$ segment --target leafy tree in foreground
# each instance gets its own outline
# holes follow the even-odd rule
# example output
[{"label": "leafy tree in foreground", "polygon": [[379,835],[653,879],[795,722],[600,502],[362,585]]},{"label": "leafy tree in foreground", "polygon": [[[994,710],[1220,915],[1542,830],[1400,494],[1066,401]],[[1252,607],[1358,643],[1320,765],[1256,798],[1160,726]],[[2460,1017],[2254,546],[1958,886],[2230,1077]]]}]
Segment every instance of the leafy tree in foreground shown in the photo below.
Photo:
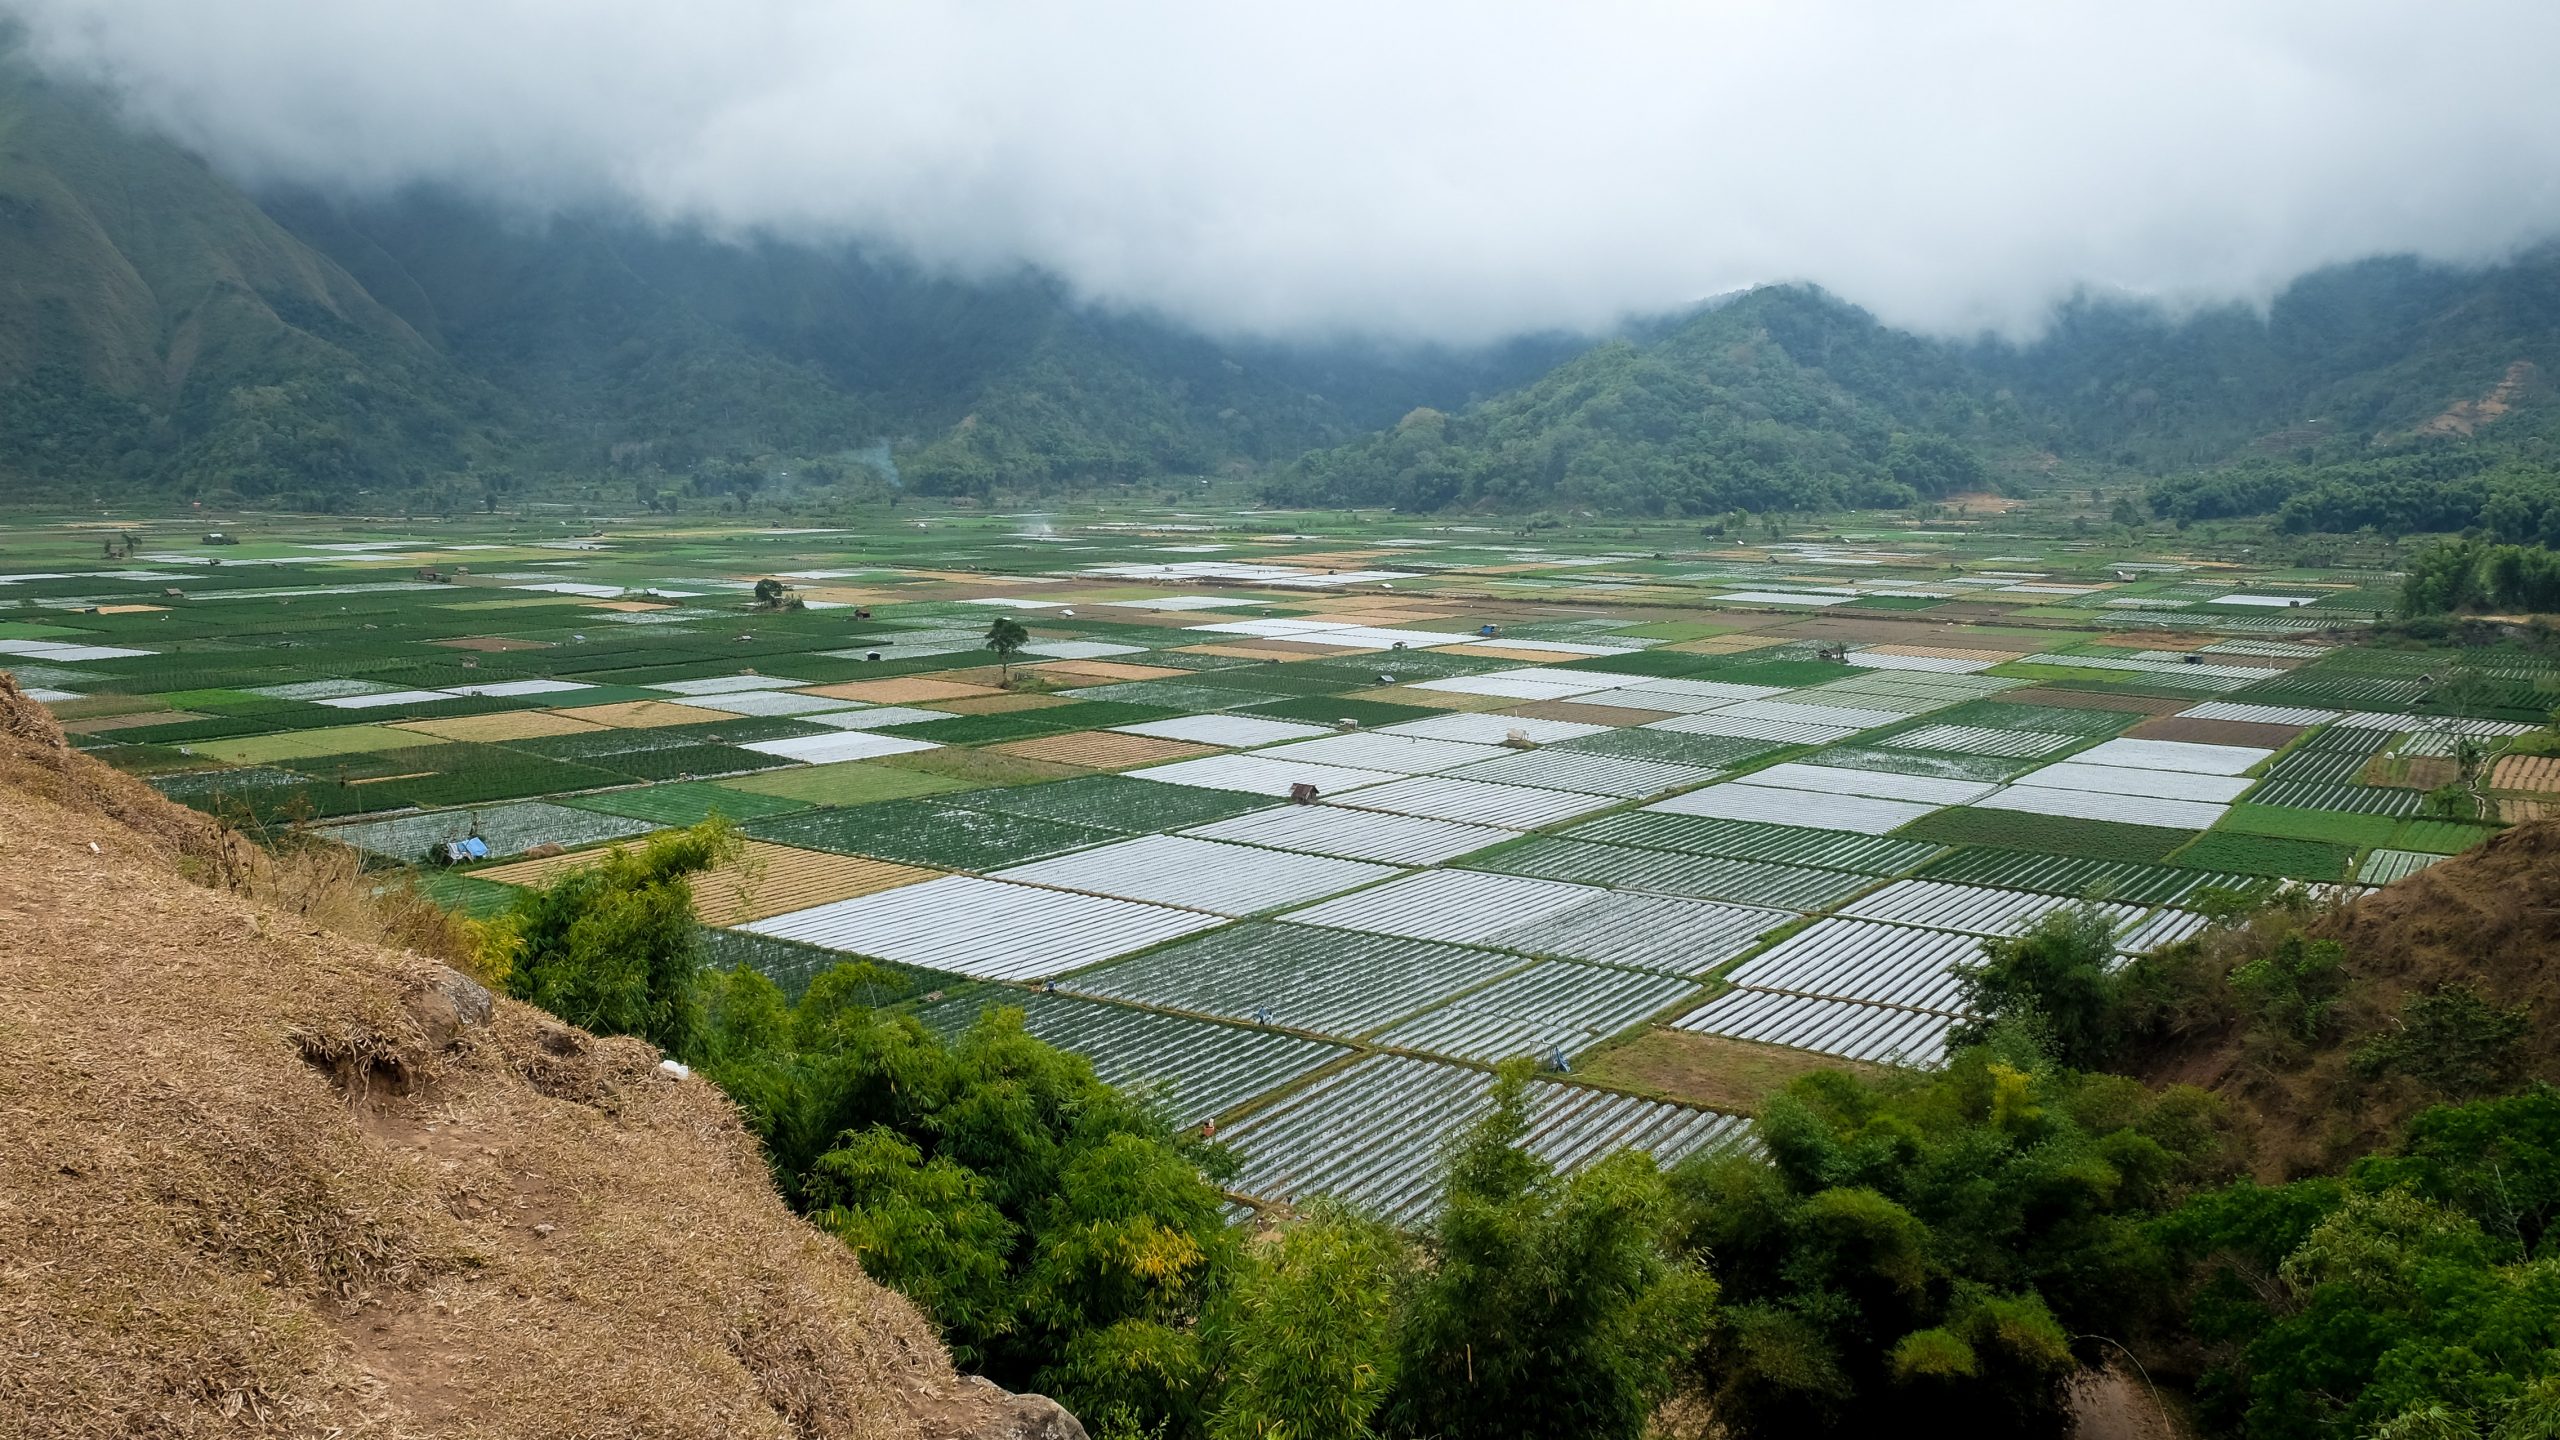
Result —
[{"label": "leafy tree in foreground", "polygon": [[1518,1145],[1527,1136],[1530,1066],[1514,1060],[1500,1073],[1493,1111],[1464,1136],[1454,1152],[1444,1211],[1428,1237],[1431,1262],[1417,1283],[1397,1337],[1399,1377],[1390,1420],[1403,1433],[1475,1437],[1636,1437],[1706,1333],[1717,1295],[1714,1280],[1667,1242],[1672,1197],[1659,1170],[1642,1153],[1621,1152],[1566,1179]]},{"label": "leafy tree in foreground", "polygon": [[2336,1435],[2516,1440],[2553,1434],[2560,1401],[2560,1258],[2551,1253],[2552,1222],[2560,1216],[2560,1093],[2540,1085],[2514,1097],[2428,1111],[2413,1120],[2397,1153],[2360,1160],[2342,1179],[2311,1179],[2273,1188],[2245,1184],[2195,1198],[2158,1226],[2160,1238],[2193,1269],[2188,1321],[2211,1361],[2196,1393],[2209,1423],[2252,1440],[2322,1440]]},{"label": "leafy tree in foreground", "polygon": [[1321,1204],[1288,1225],[1262,1253],[1219,1316],[1223,1346],[1231,1357],[1228,1383],[1210,1432],[1218,1440],[1363,1440],[1377,1433],[1372,1424],[1398,1378],[1395,1338],[1399,1300],[1418,1262],[1410,1241],[1390,1226]]},{"label": "leafy tree in foreground", "polygon": [[697,983],[702,954],[689,877],[736,857],[743,843],[734,829],[716,818],[690,829],[664,832],[635,847],[617,847],[596,862],[573,869],[547,887],[520,895],[504,919],[511,936],[509,992],[591,1032],[639,1036],[675,1055],[690,1053],[703,1013]]},{"label": "leafy tree in foreground", "polygon": [[1960,1026],[1949,1038],[1955,1046],[1982,1044],[2002,1025],[2040,1030],[2053,1057],[2066,1066],[2085,1068],[2101,1063],[2113,1045],[2108,1020],[2114,990],[2108,972],[2114,953],[2115,924],[2095,903],[2083,903],[2054,911],[2020,937],[1984,940],[1979,963],[1958,967],[1961,1009],[1979,1018]]},{"label": "leafy tree in foreground", "polygon": [[1672,1173],[1686,1245],[1711,1257],[1726,1307],[1706,1368],[1719,1421],[1741,1433],[1774,1436],[1942,1431],[2021,1436],[2057,1433],[2066,1383],[2080,1368],[2071,1340],[2081,1333],[2117,1334],[2163,1292],[2161,1259],[2143,1224],[2213,1169],[2220,1149],[2210,1096],[2180,1088],[2154,1095],[2132,1080],[2052,1069],[2012,1035],[1992,1044],[1958,1053],[1943,1073],[1865,1081],[1838,1071],[1804,1077],[1763,1107],[1760,1130],[1766,1158],[1730,1153],[1684,1163]]},{"label": "leafy tree in foreground", "polygon": [[2461,982],[2410,999],[2403,1008],[2397,1029],[2364,1045],[2354,1058],[2357,1071],[2365,1076],[2405,1073],[2446,1098],[2464,1099],[2494,1094],[2514,1087],[2523,1077],[2529,1059],[2524,1046],[2532,1028],[2527,1006],[2498,1007],[2471,984]]},{"label": "leafy tree in foreground", "polygon": [[1053,1393],[1103,1435],[1162,1425],[1166,1435],[1200,1435],[1215,1394],[1215,1361],[1203,1337],[1202,1315],[1235,1285],[1244,1256],[1211,1175],[1222,1158],[1173,1131],[1162,1117],[1096,1078],[1088,1061],[1030,1037],[1019,1010],[991,1007],[947,1046],[912,1016],[873,1007],[887,975],[851,964],[822,975],[793,1006],[764,977],[743,969],[715,978],[702,1049],[704,1071],[728,1090],[762,1140],[783,1193],[854,1250],[870,1273],[910,1296],[941,1326],[958,1360],[1009,1385]]}]

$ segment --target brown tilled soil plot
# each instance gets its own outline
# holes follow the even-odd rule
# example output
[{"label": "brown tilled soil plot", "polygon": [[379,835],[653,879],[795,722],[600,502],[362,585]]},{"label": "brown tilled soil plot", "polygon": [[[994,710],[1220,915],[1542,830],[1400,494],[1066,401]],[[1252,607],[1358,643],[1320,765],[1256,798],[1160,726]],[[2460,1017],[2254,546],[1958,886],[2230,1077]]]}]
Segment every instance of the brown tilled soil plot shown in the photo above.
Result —
[{"label": "brown tilled soil plot", "polygon": [[566,714],[534,710],[391,723],[392,727],[454,741],[503,742],[603,730],[606,726]]},{"label": "brown tilled soil plot", "polygon": [[928,678],[919,676],[848,682],[812,687],[806,692],[823,696],[879,704],[913,704],[994,693],[995,687]]},{"label": "brown tilled soil plot", "polygon": [[[740,858],[691,879],[695,914],[706,925],[728,926],[937,878],[940,872],[863,857],[841,855],[760,841],[747,841]],[[527,887],[542,887],[568,871],[597,862],[614,847],[608,846],[476,870],[474,878]]]},{"label": "brown tilled soil plot", "polygon": [[1766,1098],[1801,1076],[1819,1070],[1840,1069],[1865,1072],[1869,1067],[1831,1057],[1751,1042],[1667,1029],[1653,1029],[1622,1045],[1601,1052],[1582,1065],[1579,1073],[1593,1081],[1731,1111],[1752,1113]]},{"label": "brown tilled soil plot", "polygon": [[2097,636],[2092,643],[2113,648],[2183,652],[2203,649],[2224,637],[2209,633],[2173,632],[2112,632]]},{"label": "brown tilled soil plot", "polygon": [[2160,716],[2139,723],[2123,733],[2129,738],[2279,749],[2301,735],[2307,727],[2182,718],[2175,716]]},{"label": "brown tilled soil plot", "polygon": [[1782,627],[1787,640],[1814,640],[1860,644],[1918,643],[1940,632],[1933,611],[1930,619],[1903,618],[1892,612],[1863,612],[1852,614],[1834,612],[1800,618]]},{"label": "brown tilled soil plot", "polygon": [[1089,731],[1032,737],[985,747],[1021,759],[1101,770],[1114,770],[1189,758],[1214,752],[1218,747],[1147,736],[1130,735],[1109,731]]},{"label": "brown tilled soil plot", "polygon": [[1179,677],[1191,673],[1177,668],[1103,660],[1054,660],[1038,662],[1025,667],[1051,677],[1070,678],[1083,683],[1106,683]]},{"label": "brown tilled soil plot", "polygon": [[728,721],[737,718],[729,712],[667,701],[648,700],[563,708],[553,713],[574,719],[617,728],[652,728]]},{"label": "brown tilled soil plot", "polygon": [[2422,756],[2375,756],[2357,776],[2358,783],[2371,785],[2432,791],[2459,779],[2459,768],[2451,758]]},{"label": "brown tilled soil plot", "polygon": [[2494,790],[2560,794],[2560,756],[2508,756],[2497,761],[2491,770],[2490,787]]}]

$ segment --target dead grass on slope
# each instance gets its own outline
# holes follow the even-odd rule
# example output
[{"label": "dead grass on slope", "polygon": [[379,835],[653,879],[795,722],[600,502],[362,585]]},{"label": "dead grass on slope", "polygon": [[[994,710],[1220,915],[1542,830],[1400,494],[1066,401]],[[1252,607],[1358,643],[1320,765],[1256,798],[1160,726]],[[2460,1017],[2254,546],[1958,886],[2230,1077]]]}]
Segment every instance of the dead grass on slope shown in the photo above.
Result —
[{"label": "dead grass on slope", "polygon": [[[671,1076],[641,1041],[594,1038],[485,990],[440,962],[336,934],[336,899],[291,909],[297,885],[343,897],[342,872],[233,856],[241,842],[76,754],[49,755],[6,689],[0,699],[0,1434],[67,1437],[284,1435],[921,1437],[1081,1435],[1060,1411],[955,1377],[935,1335],[908,1303],[869,1281],[847,1249],[789,1214],[727,1098],[704,1079]],[[257,877],[236,889],[209,888],[179,873],[185,860]]]},{"label": "dead grass on slope", "polygon": [[[2125,1068],[2153,1084],[2193,1083],[2220,1093],[2248,1145],[2251,1168],[2263,1179],[2276,1180],[2333,1168],[2381,1143],[2414,1111],[2439,1099],[2405,1077],[2359,1077],[2352,1058],[2364,1044],[2394,1032],[2407,1001],[2449,985],[2472,985],[2492,1004],[2529,1011],[2525,1073],[2546,1078],[2560,1073],[2560,822],[2520,824],[2477,848],[2375,891],[2298,918],[2269,913],[2243,931],[2209,933],[2196,949],[2168,952],[2159,963],[2193,966],[2181,988],[2191,999],[2165,1013],[2152,1036]],[[2297,927],[2311,938],[2341,941],[2348,984],[2315,1045],[2273,1043],[2224,1000],[2219,977],[2246,960],[2266,953]]]}]

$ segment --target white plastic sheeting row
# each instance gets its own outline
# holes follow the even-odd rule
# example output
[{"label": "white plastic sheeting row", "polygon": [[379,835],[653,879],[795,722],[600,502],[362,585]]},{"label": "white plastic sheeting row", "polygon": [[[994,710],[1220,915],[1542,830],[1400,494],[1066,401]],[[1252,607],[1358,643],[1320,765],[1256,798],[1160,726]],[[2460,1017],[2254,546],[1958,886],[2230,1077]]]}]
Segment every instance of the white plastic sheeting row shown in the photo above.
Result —
[{"label": "white plastic sheeting row", "polygon": [[2020,776],[2016,783],[2044,788],[2222,804],[2235,800],[2255,782],[2244,777],[2179,770],[2143,769],[2087,762],[2074,757]]},{"label": "white plastic sheeting row", "polygon": [[1411,775],[1449,770],[1483,761],[1502,759],[1515,753],[1496,744],[1485,744],[1360,731],[1288,743],[1255,752],[1256,757],[1284,763],[1306,762]]},{"label": "white plastic sheeting row", "polygon": [[1377,733],[1498,745],[1515,732],[1540,745],[1607,732],[1613,727],[1593,723],[1476,712],[1451,712],[1383,726]]},{"label": "white plastic sheeting row", "polygon": [[1391,772],[1324,765],[1308,761],[1271,760],[1256,752],[1204,756],[1126,772],[1132,778],[1283,798],[1287,798],[1296,784],[1314,785],[1321,794],[1329,795],[1404,778]]},{"label": "white plastic sheeting row", "polygon": [[1816,792],[1828,795],[1850,795],[1909,801],[1934,806],[1962,805],[1997,788],[1992,782],[1944,778],[1899,771],[1842,768],[1815,763],[1788,762],[1751,773],[1748,784]]},{"label": "white plastic sheeting row", "polygon": [[1280,922],[1256,922],[1210,933],[1060,981],[1059,988],[1068,992],[1352,1038],[1416,1014],[1460,992],[1533,963],[1508,952]]},{"label": "white plastic sheeting row", "polygon": [[1346,806],[1467,823],[1502,826],[1520,830],[1536,829],[1622,803],[1617,797],[1526,786],[1507,785],[1435,775],[1408,778],[1361,788],[1327,792],[1328,798]]},{"label": "white plastic sheeting row", "polygon": [[2082,743],[2080,735],[1951,724],[1937,724],[1919,727],[1877,742],[1892,748],[2008,758],[2029,759],[2050,755]]},{"label": "white plastic sheeting row", "polygon": [[[1355,1062],[1227,1128],[1221,1135],[1242,1157],[1232,1189],[1270,1203],[1295,1203],[1324,1194],[1402,1224],[1426,1219],[1438,1208],[1447,1137],[1489,1109],[1492,1077],[1487,1071],[1383,1054]],[[1666,1164],[1711,1145],[1741,1141],[1748,1126],[1740,1117],[1567,1085],[1537,1083],[1524,1148],[1567,1173],[1623,1149],[1643,1149]]]},{"label": "white plastic sheeting row", "polygon": [[1727,977],[1735,986],[1878,1003],[1956,1015],[1960,989],[1952,967],[1980,960],[1981,944],[1978,936],[1856,919],[1832,918],[1820,920],[1744,964]]},{"label": "white plastic sheeting row", "polygon": [[1507,753],[1448,772],[1455,778],[1629,798],[1642,798],[1697,786],[1716,779],[1720,770],[1666,761],[1565,750],[1534,750]]},{"label": "white plastic sheeting row", "polygon": [[1026,980],[1056,975],[1224,923],[1216,916],[1195,911],[964,876],[945,877],[775,916],[740,927],[751,932],[983,979]]},{"label": "white plastic sheeting row", "polygon": [[[1842,916],[1960,932],[1976,936],[2013,936],[2025,933],[2046,916],[2078,903],[2069,897],[1927,880],[1905,879],[1861,897],[1838,910]],[[2098,908],[2120,930],[2144,916],[2146,907],[2109,902]]]},{"label": "white plastic sheeting row", "polygon": [[1854,1060],[1932,1066],[1944,1062],[1947,1035],[1957,1021],[1946,1014],[1825,998],[1754,990],[1737,990],[1719,997],[1675,1022],[1677,1028],[1699,1033],[1780,1045]]},{"label": "white plastic sheeting row", "polygon": [[753,742],[738,747],[812,765],[939,748],[935,743],[909,737],[892,736],[862,731],[838,731],[829,733]]},{"label": "white plastic sheeting row", "polygon": [[1399,872],[1390,865],[1289,851],[1278,851],[1178,835],[1151,834],[1035,861],[994,873],[994,878],[1237,916],[1310,901],[1391,877]]},{"label": "white plastic sheeting row", "polygon": [[1290,921],[1377,934],[1487,946],[1695,975],[1747,950],[1761,935],[1792,918],[1787,912],[1721,902],[1630,892],[1522,876],[1462,871],[1425,871],[1288,914]]},{"label": "white plastic sheeting row", "polygon": [[1693,981],[1651,973],[1551,960],[1464,995],[1376,1037],[1381,1045],[1489,1063],[1517,1056],[1575,1055],[1674,1003],[1696,990]]},{"label": "white plastic sheeting row", "polygon": [[1930,804],[1846,794],[1830,794],[1758,784],[1755,777],[1711,786],[1645,807],[1648,812],[1879,834],[1921,818],[1938,807]]},{"label": "white plastic sheeting row", "polygon": [[1192,837],[1399,865],[1435,865],[1518,837],[1518,832],[1504,828],[1326,805],[1272,807],[1182,831]]}]

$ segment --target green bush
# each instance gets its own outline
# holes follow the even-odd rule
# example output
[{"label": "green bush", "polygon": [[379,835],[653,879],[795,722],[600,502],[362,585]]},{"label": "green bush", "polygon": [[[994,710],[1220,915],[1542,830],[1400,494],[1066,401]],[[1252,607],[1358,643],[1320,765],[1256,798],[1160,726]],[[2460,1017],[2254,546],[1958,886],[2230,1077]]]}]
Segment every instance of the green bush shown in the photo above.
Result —
[{"label": "green bush", "polygon": [[2497,1093],[2515,1086],[2523,1077],[2528,1058],[2524,1043],[2532,1028],[2527,1007],[2497,1007],[2469,983],[2448,985],[2405,1002],[2396,1031],[2369,1042],[2355,1054],[2356,1070],[2369,1077],[2395,1073],[2409,1075],[2439,1095],[2456,1100]]}]

